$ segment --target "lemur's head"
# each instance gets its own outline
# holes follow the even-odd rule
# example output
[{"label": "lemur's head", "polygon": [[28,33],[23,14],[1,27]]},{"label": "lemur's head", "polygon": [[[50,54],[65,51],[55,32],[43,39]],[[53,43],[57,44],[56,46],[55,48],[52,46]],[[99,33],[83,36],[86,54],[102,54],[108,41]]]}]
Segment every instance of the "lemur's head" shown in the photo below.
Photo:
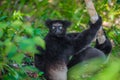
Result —
[{"label": "lemur's head", "polygon": [[66,20],[47,20],[45,23],[45,24],[49,29],[50,34],[55,35],[53,36],[61,37],[65,35],[66,33],[67,26],[68,28],[71,24],[72,23]]}]

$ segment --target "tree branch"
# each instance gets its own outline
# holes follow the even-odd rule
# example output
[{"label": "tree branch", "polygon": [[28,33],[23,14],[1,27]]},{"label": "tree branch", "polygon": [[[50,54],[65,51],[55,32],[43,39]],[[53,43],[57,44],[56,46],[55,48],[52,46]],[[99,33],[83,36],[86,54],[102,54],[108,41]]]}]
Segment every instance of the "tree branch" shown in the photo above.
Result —
[{"label": "tree branch", "polygon": [[[90,15],[90,19],[92,23],[95,23],[98,19],[99,18],[94,6],[93,2],[91,1],[93,0],[85,0],[86,7],[89,15]],[[102,25],[98,32],[96,37],[98,40],[99,44],[100,44],[104,43],[106,39],[104,35],[104,33],[102,27]]]},{"label": "tree branch", "polygon": [[95,23],[98,19],[98,15],[96,11],[93,3],[92,4],[92,0],[85,0],[87,10],[89,15],[90,15],[91,21],[93,23]]}]

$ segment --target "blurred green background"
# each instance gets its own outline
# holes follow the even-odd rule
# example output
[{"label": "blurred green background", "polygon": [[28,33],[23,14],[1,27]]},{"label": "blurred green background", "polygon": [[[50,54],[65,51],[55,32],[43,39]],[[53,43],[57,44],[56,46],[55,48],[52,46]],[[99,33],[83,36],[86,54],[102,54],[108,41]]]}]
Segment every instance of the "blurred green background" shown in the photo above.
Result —
[{"label": "blurred green background", "polygon": [[[89,16],[87,12],[84,0],[0,0],[0,80],[45,80],[43,76],[43,72],[39,71],[33,66],[34,54],[38,52],[35,46],[38,45],[44,48],[44,44],[45,44],[43,39],[46,34],[47,34],[48,30],[45,26],[44,24],[45,20],[50,19],[64,19],[69,20],[72,22],[72,26],[68,29],[68,32],[79,32],[87,28],[86,26],[88,25],[89,20]],[[79,68],[75,66],[73,70],[71,70],[69,75],[73,77],[69,77],[69,80],[120,80],[120,58],[119,60],[120,54],[120,4],[120,0],[93,0],[96,9],[98,13],[102,16],[103,20],[103,25],[106,32],[109,37],[110,38],[113,45],[113,49],[110,56],[108,61],[104,64],[94,70],[94,67],[89,67],[91,64],[86,67],[90,70],[86,71],[81,71],[80,73],[76,72],[82,69],[84,70],[81,64],[77,66],[81,66]],[[85,77],[80,77],[83,76]]]}]

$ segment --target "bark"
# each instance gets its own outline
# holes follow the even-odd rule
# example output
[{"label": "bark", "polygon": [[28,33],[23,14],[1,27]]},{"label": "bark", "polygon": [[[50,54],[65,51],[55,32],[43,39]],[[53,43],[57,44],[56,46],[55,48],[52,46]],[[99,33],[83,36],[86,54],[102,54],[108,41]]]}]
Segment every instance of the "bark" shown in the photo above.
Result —
[{"label": "bark", "polygon": [[[92,23],[95,23],[98,19],[98,15],[95,8],[93,3],[92,0],[85,0],[86,7],[89,15],[90,15],[90,19]],[[106,39],[104,35],[104,33],[102,27],[102,25],[98,32],[96,37],[98,40],[99,44],[100,44],[104,43]]]},{"label": "bark", "polygon": [[94,23],[97,21],[98,17],[98,15],[96,11],[93,3],[92,0],[85,0],[85,2],[88,13],[90,16],[91,21]]}]

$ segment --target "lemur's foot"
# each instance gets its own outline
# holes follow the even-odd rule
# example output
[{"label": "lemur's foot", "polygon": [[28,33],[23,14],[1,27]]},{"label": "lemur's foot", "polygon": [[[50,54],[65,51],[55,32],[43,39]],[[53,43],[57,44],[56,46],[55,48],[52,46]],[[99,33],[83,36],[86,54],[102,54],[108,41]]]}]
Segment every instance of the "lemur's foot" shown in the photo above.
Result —
[{"label": "lemur's foot", "polygon": [[104,30],[102,29],[102,25],[101,27],[97,34],[96,39],[96,43],[95,47],[100,50],[102,51],[107,55],[111,52],[112,48],[112,45]]},{"label": "lemur's foot", "polygon": [[98,32],[96,38],[97,39],[99,44],[103,44],[106,40],[106,35],[102,27],[102,25]]}]

